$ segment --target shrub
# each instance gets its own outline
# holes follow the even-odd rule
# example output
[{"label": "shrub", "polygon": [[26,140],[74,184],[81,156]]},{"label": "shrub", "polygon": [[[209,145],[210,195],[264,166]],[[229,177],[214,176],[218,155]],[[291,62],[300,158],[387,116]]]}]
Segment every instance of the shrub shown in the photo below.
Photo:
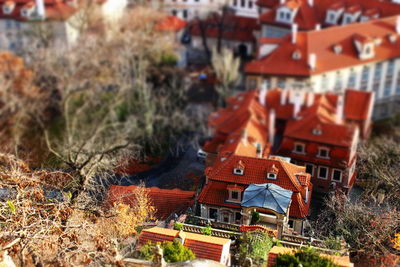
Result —
[{"label": "shrub", "polygon": [[250,257],[256,265],[261,266],[266,261],[268,253],[272,247],[273,243],[272,238],[268,234],[261,231],[251,231],[243,234],[240,240],[239,251],[240,258],[239,260],[242,265],[247,257]]},{"label": "shrub", "polygon": [[173,226],[174,230],[178,230],[179,231],[183,229],[183,224],[182,223],[174,222]]},{"label": "shrub", "polygon": [[304,248],[297,251],[294,255],[290,254],[282,254],[277,257],[275,267],[297,267],[300,263],[304,267],[338,267],[333,261],[327,258],[320,256],[318,252],[311,248]]},{"label": "shrub", "polygon": [[212,232],[212,228],[211,226],[207,226],[207,227],[201,229],[201,233],[204,235],[206,235],[211,236]]},{"label": "shrub", "polygon": [[175,241],[173,242],[164,242],[161,247],[162,247],[164,255],[164,258],[166,262],[178,262],[183,261],[190,260],[195,258],[195,254],[188,248],[182,245],[180,242]]},{"label": "shrub", "polygon": [[[184,261],[188,260],[195,259],[195,254],[188,248],[184,246],[178,241],[171,242],[164,242],[160,245],[163,250],[163,257],[166,262],[175,262]],[[142,246],[140,250],[140,258],[151,261],[155,260],[154,259],[154,248],[156,244],[150,242]]]},{"label": "shrub", "polygon": [[253,211],[252,214],[251,220],[251,224],[255,224],[259,222],[260,220],[260,216],[259,212],[255,211]]}]

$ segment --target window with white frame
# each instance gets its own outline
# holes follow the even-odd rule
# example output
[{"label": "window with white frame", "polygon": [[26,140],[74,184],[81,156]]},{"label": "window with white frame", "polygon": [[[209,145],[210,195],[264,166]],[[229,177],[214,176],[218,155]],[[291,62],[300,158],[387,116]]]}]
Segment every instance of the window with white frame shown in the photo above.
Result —
[{"label": "window with white frame", "polygon": [[293,152],[301,154],[304,154],[305,152],[305,145],[301,143],[296,143],[294,144],[294,148]]},{"label": "window with white frame", "polygon": [[319,166],[318,169],[318,178],[323,179],[327,179],[328,177],[328,168],[323,166]]},{"label": "window with white frame", "polygon": [[333,169],[332,176],[332,181],[339,182],[343,181],[342,180],[342,171],[337,169]]},{"label": "window with white frame", "polygon": [[240,168],[234,168],[233,173],[236,175],[243,175],[244,173],[244,169]]},{"label": "window with white frame", "polygon": [[210,219],[214,219],[217,220],[218,218],[218,209],[213,208],[209,208],[209,217]]},{"label": "window with white frame", "polygon": [[323,147],[319,147],[318,150],[318,152],[317,156],[321,158],[329,158],[329,148]]},{"label": "window with white frame", "polygon": [[337,23],[337,19],[338,15],[335,11],[331,10],[330,9],[327,13],[326,17],[325,22],[329,24],[335,24]]},{"label": "window with white frame", "polygon": [[370,67],[368,66],[364,66],[362,71],[361,78],[361,82],[360,89],[365,90],[367,90],[368,86],[369,79]]},{"label": "window with white frame", "polygon": [[267,176],[268,179],[272,180],[276,180],[277,178],[277,174],[275,173],[268,173]]},{"label": "window with white frame", "polygon": [[347,87],[350,88],[355,88],[356,84],[356,72],[353,70],[351,70],[348,81],[348,83]]},{"label": "window with white frame", "polygon": [[313,176],[314,172],[314,165],[312,164],[307,163],[305,164],[306,170],[306,172],[312,175],[310,176]]},{"label": "window with white frame", "polygon": [[293,19],[292,17],[293,15],[293,11],[289,10],[285,7],[283,7],[278,10],[276,20],[280,22],[289,23],[291,23]]}]

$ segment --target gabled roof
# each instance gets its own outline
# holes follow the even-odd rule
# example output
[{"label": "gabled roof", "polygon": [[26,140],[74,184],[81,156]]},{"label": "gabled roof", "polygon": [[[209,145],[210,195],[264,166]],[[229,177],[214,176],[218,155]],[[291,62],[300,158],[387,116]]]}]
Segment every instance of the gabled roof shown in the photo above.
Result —
[{"label": "gabled roof", "polygon": [[178,17],[174,16],[166,16],[156,25],[156,29],[158,30],[165,31],[178,31],[182,29],[186,26],[186,22]]},{"label": "gabled roof", "polygon": [[[298,10],[293,22],[298,24],[299,29],[309,31],[314,29],[317,24],[328,26],[332,26],[326,23],[326,15],[329,10],[336,11],[341,10],[351,14],[361,12],[363,16],[369,17],[369,19],[374,19],[378,15],[382,17],[388,17],[400,14],[400,5],[393,3],[390,1],[364,0],[314,0],[312,7],[307,0],[297,0]],[[268,7],[272,10],[267,11],[260,15],[260,23],[275,24],[282,26],[289,27],[292,25],[276,22],[275,17],[277,9],[281,6],[280,1],[262,0],[258,0],[257,5]],[[339,18],[338,23],[343,22]],[[290,0],[285,3],[291,2]]]},{"label": "gabled roof", "polygon": [[[171,214],[175,213],[179,213],[185,210],[190,207],[194,204],[194,198],[195,192],[191,191],[185,191],[178,189],[161,189],[157,187],[148,187],[150,188],[145,188],[148,195],[156,209],[156,215],[157,219],[163,220],[170,216]],[[127,204],[133,204],[136,200],[135,191],[138,187],[134,185],[129,186],[125,186],[111,185],[109,189],[107,201],[110,204],[119,201],[121,201]]]},{"label": "gabled roof", "polygon": [[[260,26],[257,19],[253,18],[237,16],[232,14],[226,14],[225,19],[224,17],[222,32],[220,32],[220,26],[222,22],[222,17],[218,14],[212,14],[203,22],[205,29],[206,27],[205,35],[210,38],[217,38],[221,33],[223,39],[246,42],[255,42],[255,36],[253,32],[259,30]],[[191,35],[201,36],[202,32],[198,21],[195,21],[193,25],[190,30]]]},{"label": "gabled roof", "polygon": [[163,228],[157,227],[142,230],[141,234],[139,238],[139,244],[142,245],[148,242],[154,242],[152,243],[167,241],[172,241],[179,236],[184,238],[184,245],[192,250],[197,258],[211,259],[218,262],[221,260],[221,256],[224,250],[224,246],[228,245],[231,243],[230,239],[216,237],[186,232]]},{"label": "gabled roof", "polygon": [[280,214],[286,214],[288,210],[293,192],[285,189],[277,185],[270,183],[266,183],[264,184],[252,184],[245,190],[241,206],[246,207],[257,207],[262,208],[276,212]]},{"label": "gabled roof", "polygon": [[[391,18],[378,19],[361,23],[355,23],[344,26],[339,26],[318,30],[297,33],[297,41],[293,45],[290,34],[284,37],[281,44],[273,51],[268,55],[260,59],[254,60],[245,65],[245,72],[248,74],[269,75],[308,76],[349,67],[366,64],[372,62],[383,61],[400,56],[400,41],[396,40],[390,40],[389,36],[400,37],[396,30],[396,17],[389,17]],[[354,43],[354,35],[372,36],[381,40],[380,45],[375,45],[373,57],[368,59],[360,59],[359,54]],[[308,62],[310,54],[315,54],[316,58],[315,68],[310,68]],[[339,43],[343,50],[338,54],[331,48]],[[295,50],[301,51],[301,59],[294,59],[292,55]]]}]

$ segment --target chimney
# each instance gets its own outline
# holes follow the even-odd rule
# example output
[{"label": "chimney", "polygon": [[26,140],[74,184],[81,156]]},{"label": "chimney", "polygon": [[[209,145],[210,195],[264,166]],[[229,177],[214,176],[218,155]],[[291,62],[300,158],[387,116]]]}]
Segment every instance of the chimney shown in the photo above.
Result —
[{"label": "chimney", "polygon": [[315,30],[318,30],[316,31],[321,30],[321,24],[316,24],[315,26]]},{"label": "chimney", "polygon": [[267,105],[266,104],[267,89],[265,85],[263,83],[263,85],[260,91],[259,92],[259,103],[263,106]]},{"label": "chimney", "polygon": [[285,2],[285,0],[280,0],[280,4],[284,4]]},{"label": "chimney", "polygon": [[397,16],[396,19],[396,29],[395,29],[397,34],[400,34],[400,16]]},{"label": "chimney", "polygon": [[309,7],[310,5],[312,7],[314,3],[313,0],[308,0]]},{"label": "chimney", "polygon": [[307,107],[308,107],[314,104],[314,102],[315,96],[313,92],[308,92],[307,99],[307,104],[306,102]]},{"label": "chimney", "polygon": [[316,60],[317,58],[315,53],[310,53],[312,54],[309,54],[308,60],[308,64],[311,70],[315,70],[316,66]]},{"label": "chimney", "polygon": [[292,44],[295,44],[297,40],[297,36],[298,26],[295,22],[293,25],[292,23]]},{"label": "chimney", "polygon": [[45,17],[45,11],[44,0],[35,0],[36,5],[36,9],[37,15],[40,19],[44,19]]},{"label": "chimney", "polygon": [[286,104],[287,92],[288,92],[287,89],[283,89],[282,91],[281,89],[280,100],[280,105],[282,106]]},{"label": "chimney", "polygon": [[256,145],[256,153],[258,158],[262,158],[263,154],[262,148],[261,144],[257,142]]},{"label": "chimney", "polygon": [[275,130],[275,126],[276,114],[274,109],[270,109],[269,113],[269,117],[268,134],[269,142],[271,147],[275,146],[274,145]]},{"label": "chimney", "polygon": [[341,123],[343,119],[344,113],[344,104],[343,95],[339,94],[341,95],[338,95],[337,103],[336,112],[337,123]]},{"label": "chimney", "polygon": [[296,91],[294,96],[293,111],[293,117],[296,118],[301,108],[302,98],[302,96],[300,91]]}]

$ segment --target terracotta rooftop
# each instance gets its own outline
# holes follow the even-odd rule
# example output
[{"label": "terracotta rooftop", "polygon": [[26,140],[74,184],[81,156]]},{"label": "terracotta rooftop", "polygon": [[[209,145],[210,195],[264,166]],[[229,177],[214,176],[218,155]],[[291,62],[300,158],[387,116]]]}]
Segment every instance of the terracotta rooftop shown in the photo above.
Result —
[{"label": "terracotta rooftop", "polygon": [[[191,191],[185,191],[178,189],[162,189],[155,187],[151,187],[149,188],[145,188],[152,202],[156,209],[156,215],[157,219],[163,220],[170,216],[171,214],[175,213],[179,213],[185,210],[190,207],[194,204],[194,198],[195,192]],[[117,201],[121,201],[128,204],[131,204],[135,202],[135,193],[134,193],[138,186],[124,186],[112,185],[109,189],[107,203],[113,203]]]},{"label": "terracotta rooftop", "polygon": [[180,236],[184,238],[184,245],[192,250],[195,254],[196,258],[200,258],[209,259],[219,262],[220,261],[224,246],[229,245],[231,241],[228,239],[192,233],[157,227],[148,229],[142,230],[141,234],[139,238],[139,244],[142,245],[148,242],[154,242],[173,241],[176,237]]},{"label": "terracotta rooftop", "polygon": [[156,29],[158,30],[165,31],[178,31],[182,29],[186,26],[186,22],[183,20],[175,16],[166,16],[156,25]]},{"label": "terracotta rooftop", "polygon": [[[347,25],[346,27],[337,26],[315,31],[303,32],[298,32],[296,43],[292,44],[290,34],[283,38],[283,42],[273,51],[268,55],[260,59],[254,60],[245,66],[245,72],[248,74],[253,74],[301,76],[308,76],[367,63],[386,60],[400,56],[400,42],[389,40],[388,36],[391,35],[397,37],[400,35],[395,30],[396,21],[396,17],[390,17],[366,22]],[[373,57],[369,59],[360,59],[359,55],[354,43],[354,36],[371,36],[381,39],[381,43],[375,46],[375,53]],[[315,68],[310,68],[308,62],[309,54],[315,54],[316,58],[316,63]],[[341,53],[335,53],[332,48],[335,44],[340,44],[342,48]],[[303,56],[299,59],[293,59],[293,53],[295,50],[299,50]]]},{"label": "terracotta rooftop", "polygon": [[[224,20],[223,29],[221,34],[223,39],[234,40],[238,41],[251,42],[255,41],[255,36],[253,32],[260,29],[257,18],[252,18],[244,17],[233,15],[227,15]],[[206,28],[206,37],[217,38],[220,33],[219,25],[221,24],[221,16],[214,14],[207,19],[203,22]],[[191,35],[201,36],[201,30],[198,22],[194,22],[193,26],[190,30]]]}]

